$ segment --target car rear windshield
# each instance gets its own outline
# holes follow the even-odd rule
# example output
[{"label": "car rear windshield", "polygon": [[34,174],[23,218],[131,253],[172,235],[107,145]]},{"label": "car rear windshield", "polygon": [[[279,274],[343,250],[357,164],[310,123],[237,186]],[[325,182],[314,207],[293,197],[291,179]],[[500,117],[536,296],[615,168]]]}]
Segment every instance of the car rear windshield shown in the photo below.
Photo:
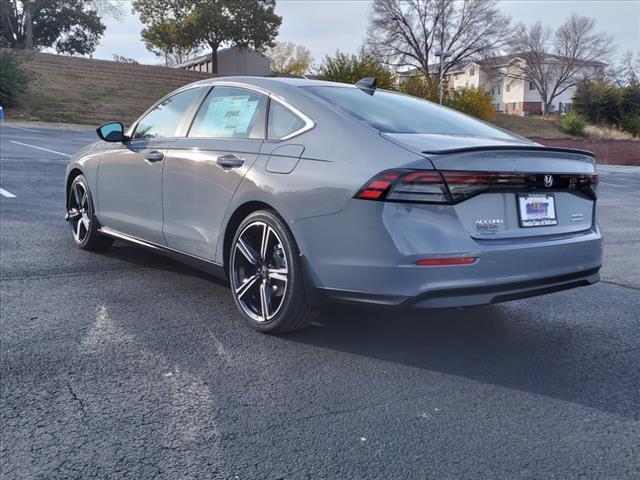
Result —
[{"label": "car rear windshield", "polygon": [[383,132],[392,133],[440,134],[455,135],[467,135],[509,139],[515,138],[506,132],[487,124],[455,111],[415,97],[384,91],[378,90],[372,95],[357,88],[333,86],[319,86],[317,87],[304,87],[309,91],[336,106],[351,115]]}]

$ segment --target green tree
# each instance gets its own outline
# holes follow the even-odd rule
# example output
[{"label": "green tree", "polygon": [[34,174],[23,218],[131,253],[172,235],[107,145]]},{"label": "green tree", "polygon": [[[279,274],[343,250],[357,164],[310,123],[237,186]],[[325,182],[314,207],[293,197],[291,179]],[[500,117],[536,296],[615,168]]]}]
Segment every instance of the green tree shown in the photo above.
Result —
[{"label": "green tree", "polygon": [[573,97],[573,106],[577,112],[586,118],[589,122],[598,124],[600,123],[617,124],[621,117],[623,102],[623,95],[621,90],[618,86],[608,83],[601,79],[584,80],[578,84]]},{"label": "green tree", "polygon": [[302,45],[298,45],[292,42],[285,42],[276,42],[274,46],[266,50],[265,54],[272,59],[271,69],[275,72],[286,75],[303,76],[309,71],[312,61],[311,51]]},{"label": "green tree", "polygon": [[324,80],[351,84],[355,84],[359,80],[366,77],[376,77],[378,88],[393,90],[397,90],[396,79],[396,75],[385,65],[373,57],[366,54],[362,51],[357,55],[352,54],[350,55],[337,51],[334,57],[326,56],[322,63],[318,68],[317,74],[319,79]]},{"label": "green tree", "polygon": [[143,32],[143,38],[149,49],[159,49],[165,52],[196,47],[202,45],[211,49],[213,73],[217,73],[218,69],[217,52],[222,45],[229,44],[245,48],[250,47],[260,52],[273,45],[281,22],[281,17],[275,14],[275,0],[133,0],[132,5],[134,11],[140,15],[140,20],[147,26]]},{"label": "green tree", "polygon": [[9,50],[0,50],[0,105],[10,106],[15,104],[17,96],[25,92],[32,77],[23,67],[23,59],[15,51]]},{"label": "green tree", "polygon": [[86,2],[82,0],[31,0],[27,1],[9,0],[0,0],[0,42],[12,48],[34,49],[53,47],[58,53],[77,54],[90,54],[95,50],[105,30],[105,26],[102,22],[98,11],[91,2]]}]

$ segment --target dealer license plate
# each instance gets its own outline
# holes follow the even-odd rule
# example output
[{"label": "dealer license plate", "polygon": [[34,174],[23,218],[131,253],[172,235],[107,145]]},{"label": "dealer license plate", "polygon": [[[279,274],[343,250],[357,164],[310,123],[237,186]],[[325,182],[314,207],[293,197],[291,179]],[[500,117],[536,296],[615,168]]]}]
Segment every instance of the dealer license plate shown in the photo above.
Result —
[{"label": "dealer license plate", "polygon": [[523,194],[518,196],[519,218],[521,227],[530,227],[553,226],[558,224],[555,206],[555,200],[553,194]]}]

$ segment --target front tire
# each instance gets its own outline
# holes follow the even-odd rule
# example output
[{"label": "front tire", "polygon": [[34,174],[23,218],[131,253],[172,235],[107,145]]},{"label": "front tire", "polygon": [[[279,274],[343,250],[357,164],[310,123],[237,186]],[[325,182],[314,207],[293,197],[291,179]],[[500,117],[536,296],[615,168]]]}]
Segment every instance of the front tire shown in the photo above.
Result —
[{"label": "front tire", "polygon": [[110,237],[101,235],[97,230],[97,221],[91,194],[88,185],[86,178],[82,175],[78,175],[73,181],[68,192],[68,220],[71,226],[74,245],[79,248],[93,251],[106,249],[111,246],[114,240]]},{"label": "front tire", "polygon": [[229,275],[233,299],[239,311],[252,328],[264,332],[272,333],[293,331],[307,327],[318,316],[318,311],[311,306],[306,294],[303,266],[295,240],[286,225],[273,210],[260,210],[247,216],[237,230],[231,246]]}]

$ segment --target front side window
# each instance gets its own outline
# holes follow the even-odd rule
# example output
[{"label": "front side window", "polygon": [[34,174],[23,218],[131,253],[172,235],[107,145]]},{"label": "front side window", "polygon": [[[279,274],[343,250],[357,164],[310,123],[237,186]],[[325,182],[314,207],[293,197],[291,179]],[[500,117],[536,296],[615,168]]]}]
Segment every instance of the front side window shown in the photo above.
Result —
[{"label": "front side window", "polygon": [[469,135],[511,139],[511,135],[490,125],[463,114],[415,97],[379,90],[371,95],[357,88],[347,87],[321,86],[317,87],[305,87],[309,91],[325,100],[354,117],[368,124],[382,132],[395,133],[436,134],[459,135]]},{"label": "front side window", "polygon": [[140,121],[136,127],[133,138],[168,138],[176,136],[178,127],[186,112],[195,100],[202,92],[202,87],[188,89],[166,99],[159,104],[144,117]]},{"label": "front side window", "polygon": [[276,101],[272,100],[270,107],[268,123],[268,138],[272,140],[279,140],[288,136],[300,130],[305,126],[305,122],[286,107]]},{"label": "front side window", "polygon": [[213,88],[201,106],[189,132],[188,136],[198,138],[261,139],[265,139],[265,123],[267,100],[267,96],[251,90],[234,87],[219,86]]}]

